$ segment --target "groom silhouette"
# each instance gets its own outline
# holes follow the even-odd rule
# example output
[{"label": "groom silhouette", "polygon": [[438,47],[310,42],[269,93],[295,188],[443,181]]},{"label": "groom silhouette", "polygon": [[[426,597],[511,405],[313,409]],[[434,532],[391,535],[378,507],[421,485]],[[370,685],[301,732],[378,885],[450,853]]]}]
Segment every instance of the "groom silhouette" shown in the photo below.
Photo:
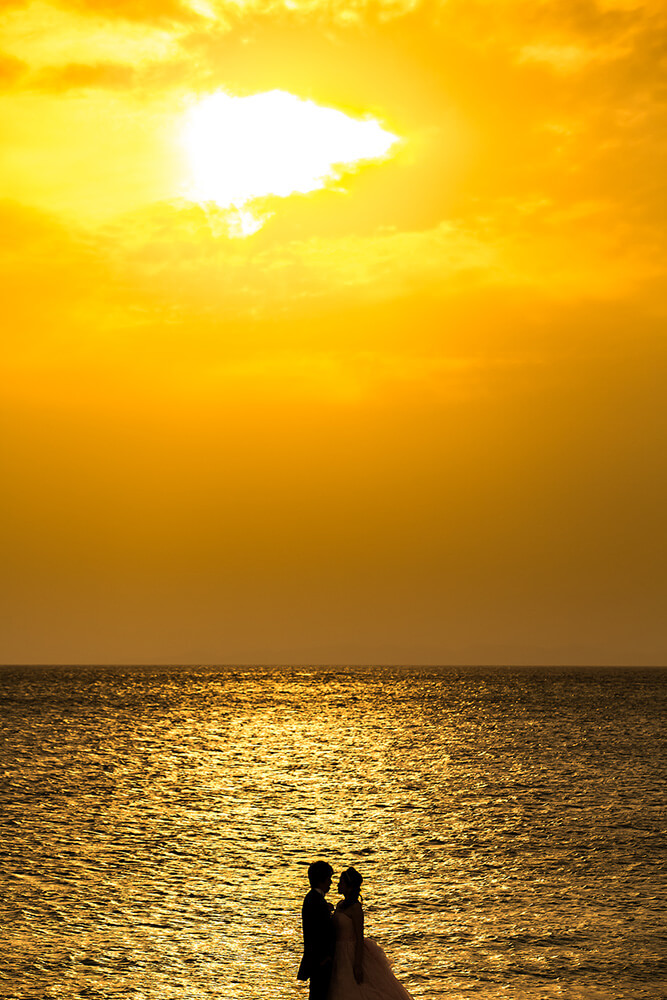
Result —
[{"label": "groom silhouette", "polygon": [[323,861],[316,861],[308,867],[308,877],[311,888],[304,900],[302,908],[302,917],[304,952],[297,976],[299,980],[309,980],[309,1000],[326,1000],[330,982],[335,944],[335,933],[331,916],[332,907],[325,898],[331,886],[333,870],[329,864]]}]

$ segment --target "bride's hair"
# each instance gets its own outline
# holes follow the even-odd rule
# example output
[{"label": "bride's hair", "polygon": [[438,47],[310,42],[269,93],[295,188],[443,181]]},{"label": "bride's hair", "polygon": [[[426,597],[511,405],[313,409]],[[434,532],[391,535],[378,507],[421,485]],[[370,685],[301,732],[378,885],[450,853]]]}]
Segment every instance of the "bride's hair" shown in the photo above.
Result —
[{"label": "bride's hair", "polygon": [[343,872],[342,876],[351,888],[352,892],[346,895],[342,905],[343,909],[351,906],[359,900],[361,886],[363,879],[360,873],[351,866]]}]

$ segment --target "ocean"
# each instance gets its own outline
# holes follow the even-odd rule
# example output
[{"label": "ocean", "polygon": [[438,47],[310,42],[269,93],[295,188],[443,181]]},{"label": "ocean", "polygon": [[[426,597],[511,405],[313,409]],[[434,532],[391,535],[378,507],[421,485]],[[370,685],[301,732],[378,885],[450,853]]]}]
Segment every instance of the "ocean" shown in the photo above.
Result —
[{"label": "ocean", "polygon": [[367,932],[381,944],[414,1000],[513,998],[661,999],[667,996],[666,760],[667,670],[159,666],[155,667],[5,667],[0,670],[0,869],[2,880],[0,996],[6,998],[305,1000],[307,993],[295,980],[301,949],[300,912],[308,862],[323,857],[338,871],[352,864],[362,873]]}]

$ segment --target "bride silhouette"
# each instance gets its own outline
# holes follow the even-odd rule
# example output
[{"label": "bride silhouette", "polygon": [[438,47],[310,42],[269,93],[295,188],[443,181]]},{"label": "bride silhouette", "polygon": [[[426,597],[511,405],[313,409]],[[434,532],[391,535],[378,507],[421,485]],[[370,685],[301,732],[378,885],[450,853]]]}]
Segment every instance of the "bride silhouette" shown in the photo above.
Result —
[{"label": "bride silhouette", "polygon": [[341,874],[338,884],[338,891],[343,897],[333,913],[336,942],[328,1000],[414,1000],[393,974],[387,957],[374,940],[364,937],[364,913],[359,897],[363,877],[351,866]]}]

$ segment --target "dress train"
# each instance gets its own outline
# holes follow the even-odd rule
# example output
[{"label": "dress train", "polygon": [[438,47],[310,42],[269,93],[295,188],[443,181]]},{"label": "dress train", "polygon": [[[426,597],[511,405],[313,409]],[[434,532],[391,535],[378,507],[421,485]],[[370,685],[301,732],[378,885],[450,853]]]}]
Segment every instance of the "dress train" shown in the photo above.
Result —
[{"label": "dress train", "polygon": [[393,973],[388,959],[380,946],[372,938],[365,938],[363,944],[363,981],[359,985],[354,978],[353,967],[356,941],[352,919],[339,910],[333,916],[336,932],[336,947],[332,971],[331,985],[327,1000],[413,1000],[410,994],[396,978]]}]

